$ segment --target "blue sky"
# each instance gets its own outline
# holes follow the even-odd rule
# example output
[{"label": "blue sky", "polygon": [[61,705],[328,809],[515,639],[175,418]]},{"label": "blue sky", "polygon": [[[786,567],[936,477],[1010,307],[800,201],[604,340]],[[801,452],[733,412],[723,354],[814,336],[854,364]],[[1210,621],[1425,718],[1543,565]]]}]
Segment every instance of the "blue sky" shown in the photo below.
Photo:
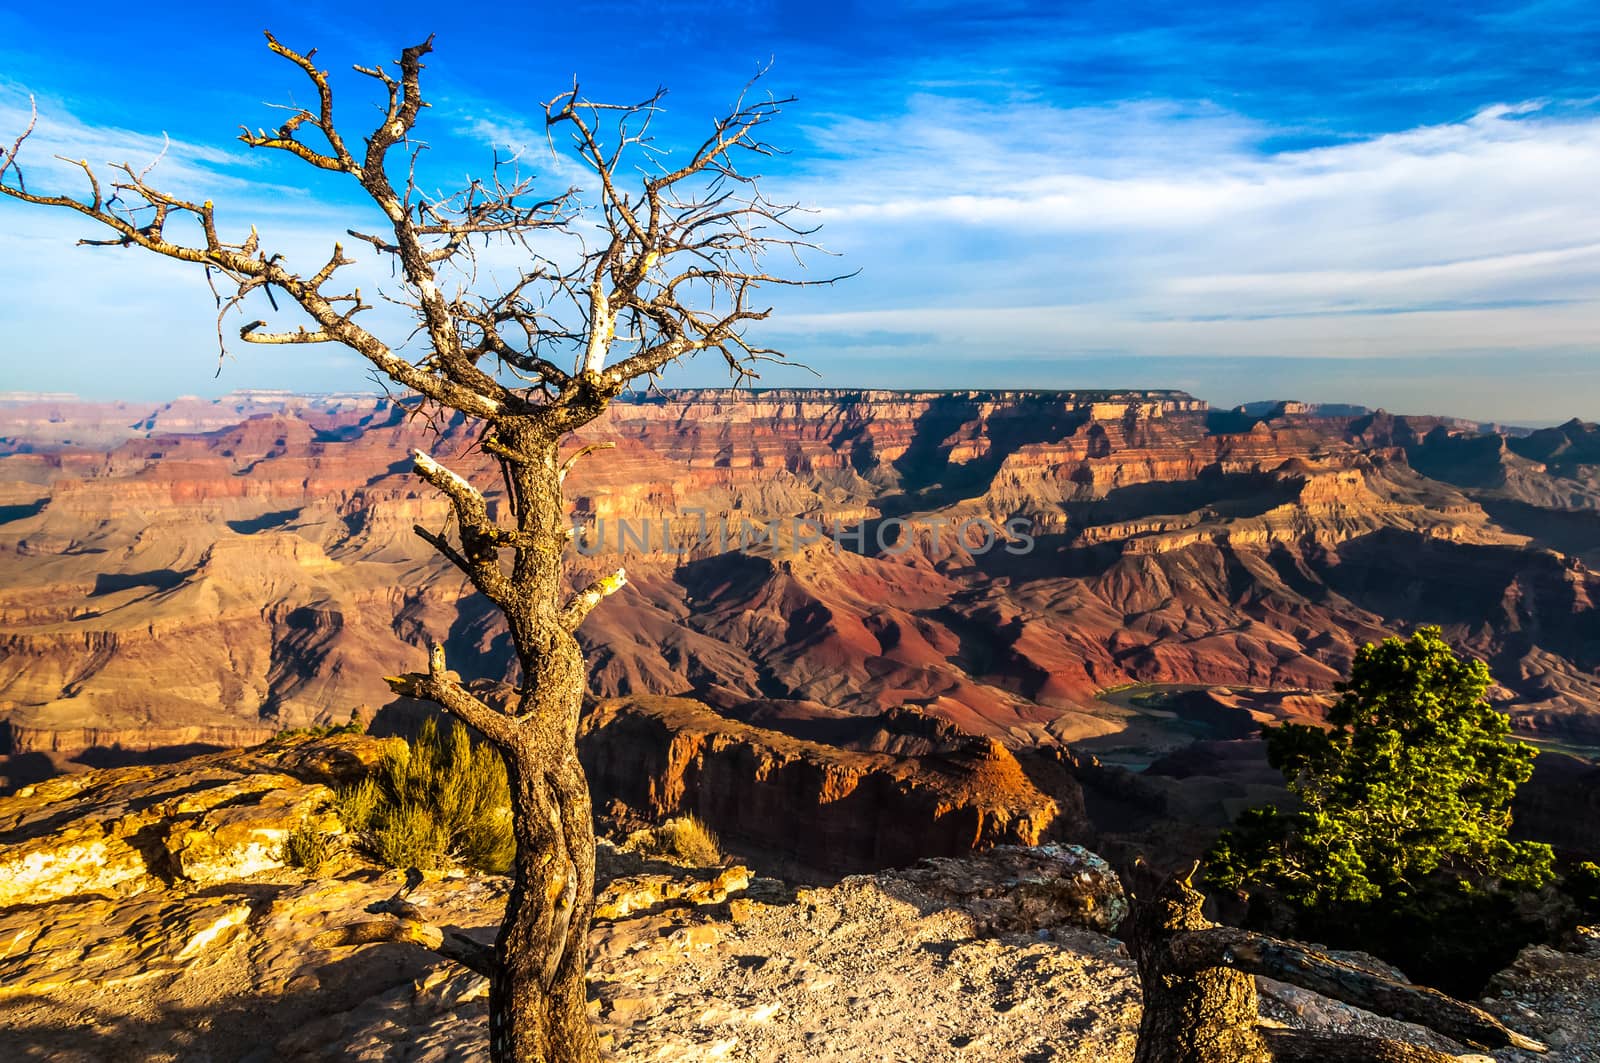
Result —
[{"label": "blue sky", "polygon": [[[46,158],[54,150],[99,161],[149,158],[172,138],[158,175],[223,206],[225,224],[257,224],[268,241],[308,260],[348,224],[349,189],[233,142],[239,123],[268,124],[267,104],[305,97],[303,82],[260,44],[264,26],[336,69],[394,57],[402,43],[438,31],[427,75],[435,106],[423,128],[439,180],[481,167],[492,146],[528,147],[525,158],[563,184],[571,168],[544,159],[537,107],[577,76],[595,98],[636,99],[662,83],[672,89],[662,142],[688,137],[770,60],[769,87],[801,98],[774,132],[791,154],[768,168],[771,188],[817,208],[832,259],[815,268],[862,270],[839,287],[784,295],[762,333],[838,386],[1173,386],[1223,404],[1273,396],[1343,401],[1533,423],[1600,414],[1600,8],[1591,3],[1475,4],[833,4],[672,1],[469,9],[452,25],[437,5],[332,6],[244,5],[199,16],[184,6],[37,5],[0,11],[0,133],[20,125],[32,92],[43,114],[32,179],[44,185],[67,177]],[[0,388],[148,399],[266,385],[321,390],[370,387],[354,356],[331,348],[237,348],[218,379],[212,300],[200,277],[133,252],[73,248],[81,223],[0,201]],[[670,383],[720,384],[725,373],[710,361],[675,371]],[[345,114],[364,116],[361,79],[343,80]],[[817,382],[808,375],[768,371],[763,384]]]}]

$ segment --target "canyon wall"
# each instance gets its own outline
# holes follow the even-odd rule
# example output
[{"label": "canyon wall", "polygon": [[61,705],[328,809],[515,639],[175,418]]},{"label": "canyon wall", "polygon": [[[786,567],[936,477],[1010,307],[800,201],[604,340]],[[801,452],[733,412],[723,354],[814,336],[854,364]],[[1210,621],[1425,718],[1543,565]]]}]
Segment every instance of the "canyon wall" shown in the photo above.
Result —
[{"label": "canyon wall", "polygon": [[[904,753],[863,751],[799,739],[781,732],[728,719],[687,698],[638,697],[603,701],[585,718],[578,745],[598,811],[657,821],[683,813],[694,814],[726,838],[833,872],[858,872],[905,865],[926,856],[953,856],[1006,844],[1035,845],[1051,840],[1085,841],[1089,829],[1080,794],[1070,778],[1056,779],[1049,795],[1036,786],[1010,751],[993,739],[948,733],[935,746]],[[894,720],[879,725],[892,738]]]},{"label": "canyon wall", "polygon": [[[571,554],[575,580],[626,563],[631,581],[583,629],[595,694],[691,696],[725,711],[763,699],[873,716],[905,704],[1016,747],[1066,740],[1104,754],[1128,745],[1170,749],[1197,736],[1191,727],[1097,695],[1136,682],[1326,692],[1363,641],[1430,622],[1492,665],[1498,702],[1525,732],[1600,745],[1599,493],[1593,491],[1597,429],[1583,422],[1516,438],[1447,419],[1281,405],[1258,414],[1214,411],[1182,392],[913,392],[786,389],[661,392],[624,401],[573,441],[617,444],[581,462],[567,484],[573,520],[585,528]],[[257,393],[136,410],[124,404],[0,403],[0,715],[13,749],[69,756],[75,748],[239,741],[279,727],[334,720],[388,698],[380,676],[416,667],[435,638],[467,678],[510,679],[514,668],[500,621],[413,535],[412,526],[444,527],[445,504],[409,474],[409,450],[423,449],[485,485],[493,475],[464,419],[431,417],[382,397]]]}]

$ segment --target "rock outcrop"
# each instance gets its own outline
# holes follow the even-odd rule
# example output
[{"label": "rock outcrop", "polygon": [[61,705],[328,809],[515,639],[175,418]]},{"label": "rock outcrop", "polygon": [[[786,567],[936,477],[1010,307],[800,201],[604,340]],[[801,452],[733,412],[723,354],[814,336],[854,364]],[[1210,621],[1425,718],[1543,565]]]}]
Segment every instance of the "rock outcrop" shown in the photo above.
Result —
[{"label": "rock outcrop", "polygon": [[926,856],[958,855],[999,845],[1034,845],[1053,838],[1083,838],[1089,830],[1076,785],[1067,780],[1049,795],[1033,784],[1011,751],[991,738],[961,735],[922,755],[856,751],[809,741],[722,717],[700,702],[681,698],[640,697],[602,702],[585,717],[578,743],[598,809],[616,803],[637,816],[655,820],[690,812],[730,839],[831,871],[861,871],[902,865]]},{"label": "rock outcrop", "polygon": [[[155,858],[133,877],[88,888],[65,862],[31,872],[32,893],[18,898],[11,863],[0,874],[10,897],[0,905],[0,1058],[90,1063],[124,1059],[164,1063],[319,1063],[358,1059],[384,1063],[484,1063],[488,983],[430,950],[430,929],[448,927],[480,942],[491,940],[505,902],[507,879],[457,871],[410,874],[373,867],[345,851],[317,875],[238,859],[210,862],[203,883],[174,874],[155,843],[191,832],[209,816],[305,797],[366,770],[382,744],[360,736],[297,739],[188,760],[62,777],[0,802],[0,842],[9,847],[81,827],[140,817],[135,853]],[[892,1059],[1008,1063],[1028,1059],[1117,1063],[1131,1061],[1140,1012],[1136,969],[1121,941],[1107,936],[1127,903],[1115,875],[1095,855],[1069,846],[1007,847],[799,889],[744,866],[684,867],[601,842],[597,861],[600,915],[592,937],[591,1006],[604,1043],[618,1063]],[[1587,932],[1572,951],[1530,949],[1496,981],[1485,1007],[1552,1045],[1547,1063],[1584,1063],[1600,1053],[1593,989],[1600,970]],[[1419,1031],[1279,987],[1269,991],[1275,1021],[1315,1030],[1354,1030],[1419,1041]],[[1527,1063],[1532,1057],[1498,1051],[1498,1063]]]},{"label": "rock outcrop", "polygon": [[[120,768],[54,779],[0,800],[0,1058],[188,1060],[484,1059],[485,981],[428,951],[419,917],[487,941],[505,901],[506,879],[455,872],[412,875],[373,868],[345,851],[317,879],[263,855],[262,843],[296,817],[315,816],[328,788],[368,770],[384,746],[379,739],[305,736],[167,765]],[[1117,878],[1091,854],[1071,848],[1001,848],[960,861],[934,860],[884,877],[852,879],[834,889],[796,890],[738,866],[692,869],[602,844],[592,986],[599,1021],[619,1059],[709,1059],[739,1044],[738,1058],[792,1058],[791,1041],[825,1029],[845,1052],[877,1023],[892,1040],[912,1034],[880,1001],[845,1004],[835,989],[846,980],[861,994],[915,991],[940,1002],[975,1042],[993,1038],[998,1060],[1012,1044],[1071,1033],[1066,1014],[1031,1032],[1008,1031],[1004,1016],[953,976],[936,983],[951,950],[963,951],[1007,993],[1021,976],[1044,992],[1086,984],[1091,973],[1118,972],[1115,944],[1082,931],[1112,925],[1123,903]],[[128,840],[126,861],[95,859],[75,838],[88,835]],[[739,995],[692,1003],[711,971]],[[1040,934],[1082,941],[1082,951],[1052,957]],[[994,934],[1030,942],[1017,956],[982,943]],[[873,935],[872,957],[894,950],[890,963],[867,962],[860,935]],[[1125,1024],[1113,1018],[1100,1042],[1116,1044]],[[844,951],[829,956],[820,947],[824,934]],[[18,850],[52,857],[30,863]]]},{"label": "rock outcrop", "polygon": [[1484,1007],[1508,1023],[1517,1023],[1552,1046],[1551,1056],[1573,1058],[1600,1057],[1600,927],[1580,927],[1562,950],[1537,945],[1524,949],[1510,967],[1495,976],[1486,989]]},{"label": "rock outcrop", "polygon": [[1129,912],[1119,879],[1106,861],[1081,847],[1052,845],[1033,846],[1001,846],[974,857],[925,859],[912,867],[884,873],[878,881],[904,883],[924,895],[969,913],[979,934],[1029,934],[1069,925],[1112,935]]},{"label": "rock outcrop", "polygon": [[43,903],[84,895],[126,898],[180,881],[199,885],[237,880],[261,871],[283,868],[282,845],[289,834],[307,822],[330,834],[339,832],[338,820],[327,812],[334,796],[330,784],[346,782],[368,771],[381,757],[382,740],[347,734],[326,739],[291,738],[247,751],[232,751],[170,765],[115,768],[57,777],[22,789],[0,802],[0,906]]}]

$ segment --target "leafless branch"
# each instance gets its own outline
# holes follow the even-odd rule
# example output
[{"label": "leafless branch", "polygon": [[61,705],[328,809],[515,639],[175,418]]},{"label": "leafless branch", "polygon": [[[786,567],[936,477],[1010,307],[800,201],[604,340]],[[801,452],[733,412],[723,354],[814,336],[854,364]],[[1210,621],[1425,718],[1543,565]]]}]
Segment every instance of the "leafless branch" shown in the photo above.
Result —
[{"label": "leafless branch", "polygon": [[562,611],[561,618],[564,627],[569,631],[576,631],[590,612],[605,598],[616,592],[627,584],[626,569],[619,568],[613,573],[595,580],[588,586],[570,599]]},{"label": "leafless branch", "polygon": [[559,478],[563,482],[571,471],[582,458],[596,451],[616,448],[615,442],[605,441],[586,445],[581,447],[564,461],[559,472]]},{"label": "leafless branch", "polygon": [[659,154],[636,188],[626,187],[621,167],[630,147],[649,147],[648,128],[665,92],[630,106],[599,104],[583,98],[576,86],[545,106],[548,129],[568,128],[572,150],[598,178],[602,229],[610,238],[587,254],[584,270],[574,280],[588,327],[579,371],[596,375],[603,387],[619,387],[652,376],[673,361],[707,349],[721,354],[738,380],[756,376],[760,361],[785,361],[781,352],[748,343],[743,334],[748,325],[766,319],[771,309],[754,301],[762,287],[830,284],[842,277],[806,281],[768,270],[761,263],[777,249],[795,255],[820,248],[809,240],[815,229],[795,224],[799,207],[770,200],[760,191],[758,177],[741,169],[741,160],[777,152],[760,134],[791,100],[770,98],[740,103],[714,123],[709,135],[676,167],[661,166]]},{"label": "leafless branch", "polygon": [[490,740],[502,745],[510,741],[514,726],[506,714],[488,705],[469,691],[446,669],[443,647],[435,644],[431,650],[429,672],[385,677],[385,681],[394,693],[402,696],[431,701],[439,705]]},{"label": "leafless branch", "polygon": [[[672,362],[709,350],[723,358],[737,381],[755,377],[763,362],[787,362],[784,353],[751,340],[747,331],[772,312],[763,294],[775,287],[834,283],[789,274],[773,263],[795,263],[817,248],[803,210],[765,197],[751,166],[779,151],[764,136],[789,99],[744,96],[686,153],[672,155],[653,143],[652,125],[665,97],[660,90],[633,104],[613,105],[585,99],[577,85],[544,107],[551,145],[561,140],[593,178],[587,215],[576,189],[539,187],[520,159],[495,156],[489,171],[453,191],[428,192],[418,181],[424,62],[433,38],[405,48],[394,63],[355,67],[380,92],[378,122],[355,132],[338,122],[329,74],[316,63],[316,50],[295,50],[268,33],[266,45],[310,82],[315,102],[289,106],[275,128],[244,129],[238,140],[253,149],[283,152],[350,182],[386,221],[347,229],[355,245],[389,262],[398,285],[380,297],[407,309],[415,326],[410,336],[383,337],[359,288],[341,283],[354,261],[338,243],[321,262],[298,263],[266,246],[254,226],[241,234],[222,231],[212,201],[194,202],[152,184],[152,168],[122,163],[99,174],[86,160],[65,160],[84,180],[80,197],[28,186],[19,161],[38,123],[36,115],[0,158],[0,195],[77,213],[100,227],[92,246],[134,247],[203,268],[214,293],[221,355],[226,356],[224,320],[262,296],[286,322],[251,313],[236,329],[240,341],[255,345],[335,344],[365,357],[379,380],[420,395],[429,410],[452,409],[484,422],[480,445],[499,462],[516,527],[497,524],[481,491],[428,454],[415,453],[416,474],[450,500],[447,528],[416,532],[513,618],[527,617],[524,642],[546,622],[570,631],[627,578],[620,572],[569,596],[559,558],[567,543],[561,484],[572,464],[599,444],[560,459],[560,442],[632,386],[650,386]],[[401,684],[469,718],[485,712],[436,669]],[[402,352],[418,338],[421,355]]]}]

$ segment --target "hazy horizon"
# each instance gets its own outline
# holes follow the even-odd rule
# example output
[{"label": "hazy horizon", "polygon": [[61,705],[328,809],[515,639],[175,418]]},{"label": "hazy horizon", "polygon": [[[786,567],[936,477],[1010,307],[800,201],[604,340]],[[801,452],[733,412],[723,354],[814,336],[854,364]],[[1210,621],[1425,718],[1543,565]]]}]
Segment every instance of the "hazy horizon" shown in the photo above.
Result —
[{"label": "hazy horizon", "polygon": [[[1137,392],[1177,392],[1205,402],[1214,410],[1230,410],[1243,405],[1286,402],[1299,402],[1330,407],[1349,406],[1399,415],[1444,417],[1495,425],[1510,429],[1555,427],[1573,420],[1590,421],[1596,419],[1579,412],[1561,416],[1522,420],[1478,416],[1458,410],[1423,406],[1391,408],[1377,404],[1296,394],[1261,395],[1224,403],[1185,388],[1171,388],[1158,385],[1121,385],[1115,384],[1043,386],[1011,385],[914,386],[820,382],[813,379],[809,382],[739,384],[736,389],[757,392],[776,390],[850,391],[865,390],[915,393],[1124,391]],[[20,390],[0,391],[0,404],[79,402],[90,404],[122,404],[155,411],[166,405],[187,400],[214,401],[225,399],[281,395],[311,399],[376,397],[387,394],[380,388],[360,388],[321,390],[280,387],[243,387],[204,389],[175,394],[146,396],[107,393],[91,394],[65,391],[47,392]],[[736,388],[731,383],[665,385],[662,390]],[[639,391],[624,392],[624,402],[641,396]]]}]

